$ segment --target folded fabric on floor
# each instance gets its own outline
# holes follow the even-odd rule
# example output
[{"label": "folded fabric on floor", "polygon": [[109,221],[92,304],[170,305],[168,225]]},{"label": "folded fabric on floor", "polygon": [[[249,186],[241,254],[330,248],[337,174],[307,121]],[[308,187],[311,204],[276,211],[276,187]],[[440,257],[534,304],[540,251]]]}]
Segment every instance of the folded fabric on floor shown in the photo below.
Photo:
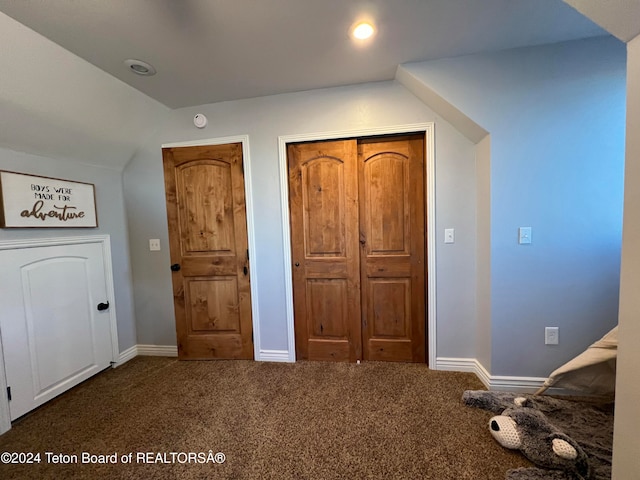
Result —
[{"label": "folded fabric on floor", "polygon": [[552,372],[541,388],[536,393],[542,393],[551,387],[561,388],[583,394],[601,397],[610,400],[614,398],[615,394],[616,367],[618,338],[618,327],[616,326],[603,337],[588,347],[585,351]]}]

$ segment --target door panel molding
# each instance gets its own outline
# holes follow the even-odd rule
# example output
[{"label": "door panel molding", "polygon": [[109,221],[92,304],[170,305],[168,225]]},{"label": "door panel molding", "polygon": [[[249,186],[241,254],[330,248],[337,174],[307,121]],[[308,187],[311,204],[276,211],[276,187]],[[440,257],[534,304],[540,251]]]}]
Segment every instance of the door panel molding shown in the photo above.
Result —
[{"label": "door panel molding", "polygon": [[[22,266],[21,271],[22,294],[24,301],[27,333],[28,331],[31,373],[34,389],[34,400],[44,397],[61,384],[87,373],[96,366],[99,355],[93,325],[84,321],[86,317],[86,304],[82,300],[88,297],[90,305],[96,305],[97,299],[91,297],[90,286],[89,259],[73,255],[64,255],[37,260]],[[41,299],[45,297],[48,308],[55,311],[59,299],[71,304],[72,311],[69,317],[73,318],[74,342],[66,343],[71,339],[66,336],[53,343],[47,329],[56,324],[56,315],[48,315],[43,323],[42,313],[34,310],[33,296]],[[61,295],[60,285],[42,285],[41,278],[48,278],[57,269],[64,269],[66,273],[71,273],[64,283],[64,289],[71,292]],[[41,361],[39,353],[52,344],[54,349],[50,353],[52,358],[63,358],[65,352],[74,351],[73,357],[62,362]],[[60,368],[64,369],[65,373],[74,372],[69,376],[61,377]],[[79,298],[71,296],[76,293],[80,293]],[[80,341],[75,341],[78,336]]]},{"label": "door panel molding", "polygon": [[244,179],[246,222],[249,256],[251,260],[252,281],[250,283],[253,337],[254,347],[254,359],[257,361],[272,361],[269,356],[271,351],[265,351],[263,356],[260,346],[261,337],[260,330],[259,305],[258,278],[260,278],[258,271],[259,267],[259,263],[256,252],[256,247],[254,213],[252,194],[252,174],[249,135],[243,135],[220,137],[191,141],[167,143],[161,145],[161,148],[165,148],[199,146],[216,145],[235,143],[241,143],[244,168]]},{"label": "door panel molding", "polygon": [[[42,247],[97,243],[101,246],[103,258],[107,298],[112,307],[103,313],[109,316],[112,346],[112,361],[117,362],[120,357],[118,343],[116,309],[110,242],[110,235],[88,235],[86,236],[78,236],[47,238],[8,240],[0,241],[0,250],[5,250]],[[11,426],[9,403],[7,396],[7,382],[5,373],[4,352],[0,341],[0,434],[9,430]]]},{"label": "door panel molding", "polygon": [[292,271],[293,266],[292,262],[289,202],[289,177],[287,157],[287,144],[314,141],[411,133],[425,133],[425,155],[426,185],[425,196],[427,221],[426,225],[427,249],[427,324],[428,364],[430,368],[436,368],[437,351],[436,336],[437,325],[436,310],[436,263],[435,250],[436,246],[435,229],[435,177],[434,122],[371,128],[278,136],[279,156],[283,248],[285,279],[285,287],[288,345],[288,359],[291,363],[296,361],[294,316],[293,283],[292,276],[287,273]]}]

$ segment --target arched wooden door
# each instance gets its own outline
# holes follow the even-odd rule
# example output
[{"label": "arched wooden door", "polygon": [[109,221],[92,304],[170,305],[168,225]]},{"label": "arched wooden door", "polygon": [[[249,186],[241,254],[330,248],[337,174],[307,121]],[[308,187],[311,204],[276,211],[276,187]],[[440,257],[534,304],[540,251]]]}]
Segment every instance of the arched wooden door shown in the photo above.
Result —
[{"label": "arched wooden door", "polygon": [[172,276],[179,359],[253,359],[250,281],[242,151],[242,143],[192,147],[163,148],[163,156]]}]

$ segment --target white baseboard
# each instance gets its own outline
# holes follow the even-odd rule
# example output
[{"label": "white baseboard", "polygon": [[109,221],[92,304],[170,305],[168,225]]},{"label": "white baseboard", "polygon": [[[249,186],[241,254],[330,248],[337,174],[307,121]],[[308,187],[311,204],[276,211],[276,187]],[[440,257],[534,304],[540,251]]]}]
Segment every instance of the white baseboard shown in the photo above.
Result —
[{"label": "white baseboard", "polygon": [[[112,366],[117,367],[138,356],[155,356],[178,357],[177,347],[169,345],[138,344],[133,346],[126,350],[120,353],[118,360]],[[294,361],[290,356],[288,350],[260,350],[259,356],[256,359],[256,361],[281,362],[290,362]]]},{"label": "white baseboard", "polygon": [[177,357],[177,346],[165,345],[153,345],[137,344],[120,353],[117,361],[112,364],[114,368],[118,367],[129,361],[137,356],[154,356]]},{"label": "white baseboard", "polygon": [[[490,375],[486,369],[477,359],[471,358],[458,358],[438,357],[436,360],[436,370],[442,370],[468,372],[474,373],[481,381],[487,389],[494,391],[504,391],[520,393],[535,393],[543,384],[546,378],[534,377],[500,376]],[[559,389],[554,389],[554,391],[549,393],[570,393]]]},{"label": "white baseboard", "polygon": [[490,387],[490,375],[478,360],[473,358],[462,358],[438,357],[437,356],[435,370],[467,372],[474,373],[489,390]]},{"label": "white baseboard", "polygon": [[478,360],[474,359],[476,366],[476,371],[474,372],[485,386],[489,389],[491,389],[491,376],[486,369]]},{"label": "white baseboard", "polygon": [[436,363],[435,370],[454,371],[469,372],[476,373],[478,363],[476,359],[468,358],[458,358],[440,357],[436,357]]},{"label": "white baseboard", "polygon": [[256,358],[256,361],[279,362],[291,362],[295,361],[291,359],[287,350],[260,350],[259,354],[259,358]]},{"label": "white baseboard", "polygon": [[178,355],[177,346],[167,345],[160,345],[138,344],[137,347],[137,354],[141,356],[154,356],[177,357]]},{"label": "white baseboard", "polygon": [[519,393],[534,393],[542,386],[546,379],[547,378],[533,377],[524,377],[502,376],[491,376],[490,390],[497,391],[505,391]]},{"label": "white baseboard", "polygon": [[134,358],[138,355],[137,349],[137,345],[135,345],[122,352],[120,352],[118,360],[113,364],[114,368],[122,365],[130,360]]}]

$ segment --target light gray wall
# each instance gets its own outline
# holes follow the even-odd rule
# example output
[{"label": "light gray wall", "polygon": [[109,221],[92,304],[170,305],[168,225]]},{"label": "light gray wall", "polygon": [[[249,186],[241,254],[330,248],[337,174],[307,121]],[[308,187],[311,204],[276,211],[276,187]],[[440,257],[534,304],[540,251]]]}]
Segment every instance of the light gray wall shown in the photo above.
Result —
[{"label": "light gray wall", "polygon": [[476,359],[484,366],[491,366],[491,135],[486,135],[476,146],[477,217],[476,221],[477,235],[477,255],[476,259],[477,269],[476,281],[477,285],[476,295],[477,321],[477,338]]},{"label": "light gray wall", "polygon": [[137,343],[135,326],[127,228],[122,187],[122,169],[132,156],[140,143],[144,141],[169,109],[4,14],[0,11],[0,30],[3,44],[0,50],[0,70],[2,74],[0,100],[0,168],[15,171],[94,183],[96,187],[99,229],[0,229],[0,239],[16,239],[95,234],[110,234],[111,240],[119,346],[121,352]]},{"label": "light gray wall", "polygon": [[[438,302],[438,354],[444,356],[475,357],[475,170],[473,145],[397,82],[384,82],[214,104],[176,110],[154,136],[135,156],[124,171],[125,202],[128,214],[139,344],[172,345],[176,343],[168,248],[168,238],[161,154],[161,144],[248,134],[253,191],[249,193],[254,207],[254,219],[257,254],[252,260],[252,281],[257,282],[261,348],[268,350],[287,350],[285,305],[285,274],[283,260],[282,216],[280,201],[278,150],[278,136],[397,125],[435,121],[436,149],[436,194]],[[446,226],[456,228],[456,244],[444,246],[442,229]],[[207,128],[198,131],[191,121],[196,113],[205,113],[209,121]],[[161,238],[161,252],[149,252],[148,238]]]},{"label": "light gray wall", "polygon": [[[491,374],[546,377],[552,370],[574,356],[615,325],[617,320],[622,212],[626,54],[623,44],[609,37],[404,65],[406,70],[491,133]],[[560,346],[544,346],[544,326],[560,326]],[[533,226],[533,244],[526,246],[517,245],[518,226]]]},{"label": "light gray wall", "polygon": [[27,154],[0,148],[0,169],[24,173],[46,176],[74,181],[93,183],[95,187],[99,227],[95,229],[73,228],[57,229],[53,228],[39,229],[0,229],[0,240],[10,240],[44,238],[99,234],[110,234],[111,244],[119,348],[121,352],[136,344],[136,332],[134,316],[127,230],[121,173],[116,170],[86,165],[74,162]]},{"label": "light gray wall", "polygon": [[622,263],[620,289],[619,350],[617,367],[616,404],[614,436],[613,480],[624,480],[632,478],[640,472],[640,416],[637,409],[640,404],[640,384],[638,370],[640,363],[640,267],[640,137],[637,133],[640,129],[640,36],[628,43],[627,76],[627,126],[626,153]]},{"label": "light gray wall", "polygon": [[[460,358],[474,358],[476,354],[477,330],[476,299],[476,177],[475,146],[443,120],[436,127],[436,211],[437,317],[437,357]],[[455,228],[455,244],[444,244],[444,232],[446,228]]]}]

